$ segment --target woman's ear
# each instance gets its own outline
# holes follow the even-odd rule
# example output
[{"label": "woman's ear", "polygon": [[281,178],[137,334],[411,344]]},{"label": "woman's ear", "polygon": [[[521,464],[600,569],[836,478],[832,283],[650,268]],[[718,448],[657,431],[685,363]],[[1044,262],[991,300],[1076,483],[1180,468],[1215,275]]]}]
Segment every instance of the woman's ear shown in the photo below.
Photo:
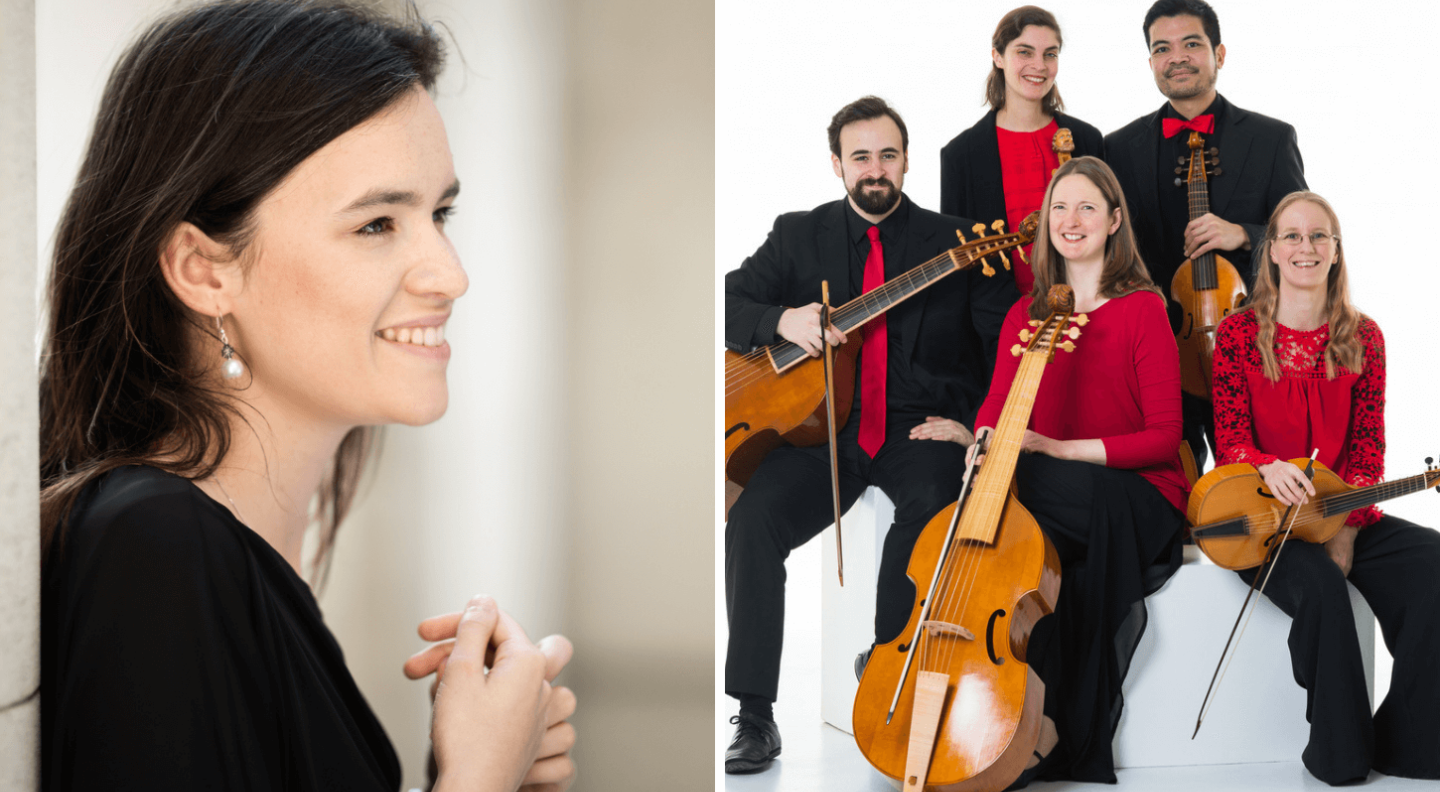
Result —
[{"label": "woman's ear", "polygon": [[234,298],[243,287],[243,275],[238,262],[230,253],[227,246],[214,240],[190,222],[181,222],[171,233],[161,251],[160,262],[163,275],[172,292],[191,310],[205,316],[222,316],[231,312]]}]

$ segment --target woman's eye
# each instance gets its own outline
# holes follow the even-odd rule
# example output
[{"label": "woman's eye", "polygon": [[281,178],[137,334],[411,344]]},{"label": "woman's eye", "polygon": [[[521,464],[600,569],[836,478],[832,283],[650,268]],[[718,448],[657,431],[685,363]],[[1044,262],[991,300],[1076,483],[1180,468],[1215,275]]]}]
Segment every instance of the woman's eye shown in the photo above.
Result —
[{"label": "woman's eye", "polygon": [[377,235],[385,233],[393,229],[393,219],[388,217],[381,217],[373,220],[360,228],[359,231],[362,235]]},{"label": "woman's eye", "polygon": [[444,226],[455,212],[455,206],[447,206],[437,209],[432,215],[433,221],[437,224]]}]

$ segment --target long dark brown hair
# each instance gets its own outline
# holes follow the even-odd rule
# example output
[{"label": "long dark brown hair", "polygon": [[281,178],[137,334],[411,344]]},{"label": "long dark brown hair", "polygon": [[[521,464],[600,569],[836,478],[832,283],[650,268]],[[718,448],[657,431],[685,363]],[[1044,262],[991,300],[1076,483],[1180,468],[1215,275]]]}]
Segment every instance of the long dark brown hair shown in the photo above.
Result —
[{"label": "long dark brown hair", "polygon": [[[1022,34],[1025,28],[1032,25],[1048,28],[1055,33],[1057,44],[1063,47],[1063,38],[1058,22],[1050,12],[1037,6],[1027,5],[1014,9],[1001,18],[992,37],[992,47],[1003,56],[1008,45]],[[1003,70],[993,64],[986,83],[986,102],[997,112],[1005,107],[1005,76]],[[1065,108],[1056,84],[1042,97],[1042,108],[1048,115],[1053,116]]]},{"label": "long dark brown hair", "polygon": [[[87,151],[57,229],[48,293],[49,320],[40,367],[41,544],[47,557],[58,551],[69,514],[85,485],[116,467],[142,462],[194,480],[210,476],[230,449],[232,417],[247,421],[235,399],[214,385],[189,347],[195,339],[215,338],[214,322],[189,311],[165,283],[158,260],[163,244],[181,222],[189,222],[239,257],[254,234],[253,214],[259,203],[301,162],[335,138],[379,113],[416,86],[432,89],[445,59],[441,40],[410,6],[403,21],[334,0],[231,0],[182,9],[158,21],[126,50],[107,83]],[[317,495],[320,541],[313,561],[320,580],[337,530],[354,497],[374,439],[374,429],[359,426],[345,435]]]},{"label": "long dark brown hair", "polygon": [[1301,201],[1310,202],[1320,208],[1328,218],[1336,249],[1336,260],[1327,274],[1325,318],[1331,330],[1324,356],[1327,380],[1337,376],[1337,367],[1343,367],[1353,373],[1362,373],[1364,362],[1364,344],[1358,335],[1359,324],[1366,318],[1350,301],[1347,269],[1340,237],[1341,232],[1337,214],[1323,197],[1308,191],[1296,191],[1287,195],[1278,203],[1267,224],[1264,240],[1256,254],[1257,270],[1254,292],[1248,307],[1254,311],[1258,327],[1256,345],[1261,356],[1264,375],[1274,383],[1281,378],[1281,370],[1275,356],[1274,345],[1280,289],[1279,267],[1271,258],[1271,250],[1279,231],[1279,218],[1283,211]]},{"label": "long dark brown hair", "polygon": [[1032,318],[1044,320],[1049,313],[1045,297],[1052,286],[1067,282],[1064,258],[1051,246],[1048,217],[1054,188],[1063,178],[1073,175],[1082,175],[1098,188],[1106,204],[1105,213],[1108,218],[1118,208],[1121,214],[1120,227],[1107,237],[1098,295],[1108,298],[1120,297],[1143,289],[1164,296],[1152,280],[1138,250],[1122,191],[1112,170],[1101,160],[1092,156],[1072,158],[1057,169],[1048,186],[1040,209],[1039,230],[1031,255],[1034,284],[1030,311]]}]

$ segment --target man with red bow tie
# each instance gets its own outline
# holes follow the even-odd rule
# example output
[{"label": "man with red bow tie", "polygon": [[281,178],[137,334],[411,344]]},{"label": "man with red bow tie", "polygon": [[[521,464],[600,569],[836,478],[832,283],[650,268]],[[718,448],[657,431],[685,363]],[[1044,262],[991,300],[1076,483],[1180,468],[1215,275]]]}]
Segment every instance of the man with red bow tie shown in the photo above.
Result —
[{"label": "man with red bow tie", "polygon": [[[1295,131],[1291,125],[1232,105],[1214,87],[1225,57],[1216,12],[1203,0],[1157,0],[1146,14],[1143,25],[1157,88],[1169,99],[1166,104],[1105,137],[1106,156],[1125,193],[1141,254],[1155,282],[1166,289],[1182,263],[1212,250],[1232,263],[1250,285],[1253,281],[1252,250],[1259,247],[1270,214],[1283,196],[1306,187]],[[1191,129],[1201,132],[1205,149],[1218,148],[1221,173],[1209,181],[1210,212],[1192,220],[1189,216],[1187,188],[1175,185],[1177,163],[1190,154],[1187,142]],[[1184,395],[1185,435],[1201,469],[1207,457],[1203,436],[1215,443],[1210,401]],[[1170,302],[1172,329],[1179,329],[1181,307]]]}]

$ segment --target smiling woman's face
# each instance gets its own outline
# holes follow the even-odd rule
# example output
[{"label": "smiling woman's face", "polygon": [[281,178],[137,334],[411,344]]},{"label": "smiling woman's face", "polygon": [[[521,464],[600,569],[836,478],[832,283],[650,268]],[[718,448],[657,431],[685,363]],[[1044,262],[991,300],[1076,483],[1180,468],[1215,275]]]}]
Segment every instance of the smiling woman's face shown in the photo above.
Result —
[{"label": "smiling woman's face", "polygon": [[458,188],[443,122],[431,98],[418,87],[379,115],[346,132],[301,162],[258,207],[254,219],[256,234],[246,254],[250,266],[225,328],[233,345],[242,355],[255,379],[242,397],[276,404],[291,415],[337,427],[388,423],[423,424],[440,418],[447,405],[446,367],[451,352],[443,331],[454,300],[466,291],[469,281],[445,232],[445,220]]}]

